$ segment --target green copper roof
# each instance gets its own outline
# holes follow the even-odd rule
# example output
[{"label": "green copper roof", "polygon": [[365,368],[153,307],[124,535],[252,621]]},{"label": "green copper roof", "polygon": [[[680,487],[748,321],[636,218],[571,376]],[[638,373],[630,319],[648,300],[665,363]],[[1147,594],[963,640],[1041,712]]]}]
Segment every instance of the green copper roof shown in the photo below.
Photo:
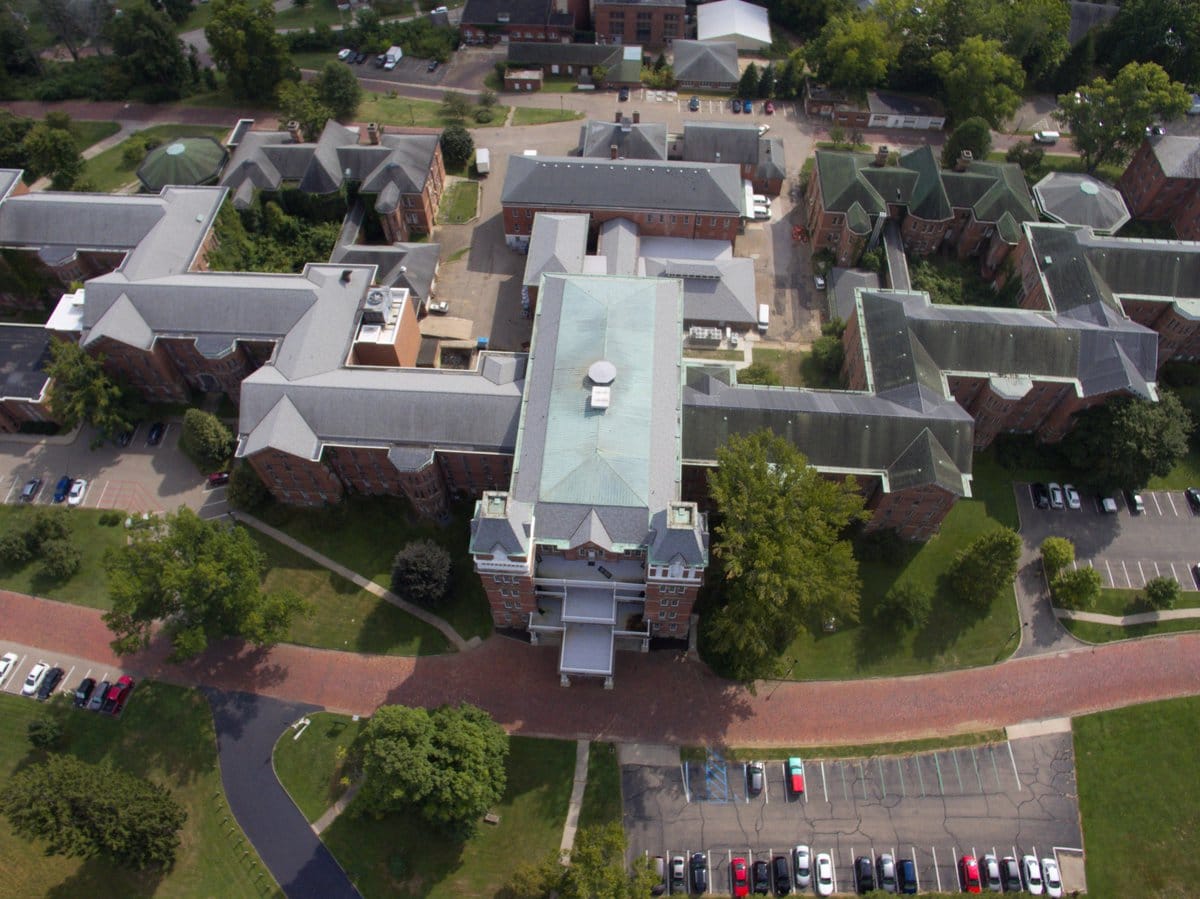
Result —
[{"label": "green copper roof", "polygon": [[201,185],[215,183],[227,159],[227,151],[211,137],[194,137],[175,140],[158,147],[147,156],[137,172],[138,177],[147,190],[157,192],[167,185]]}]

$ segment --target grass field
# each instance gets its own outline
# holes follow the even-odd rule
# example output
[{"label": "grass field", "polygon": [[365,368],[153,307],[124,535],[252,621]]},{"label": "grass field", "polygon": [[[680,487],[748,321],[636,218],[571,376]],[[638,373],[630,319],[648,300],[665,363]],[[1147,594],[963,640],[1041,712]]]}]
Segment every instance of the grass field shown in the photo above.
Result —
[{"label": "grass field", "polygon": [[[361,121],[370,121],[399,126],[443,128],[457,121],[442,115],[440,102],[419,100],[396,96],[392,97],[377,93],[365,93],[356,118]],[[465,123],[468,128],[502,127],[509,109],[501,104],[492,108],[493,118],[488,124],[478,124],[471,118]]]},{"label": "grass field", "polygon": [[1200,856],[1194,850],[1195,836],[1200,830],[1200,802],[1196,798],[1195,738],[1200,729],[1200,698],[1193,697],[1144,705],[1077,718],[1073,722],[1075,755],[1080,810],[1083,826],[1089,896],[1105,899],[1139,896],[1170,897],[1194,896],[1200,879]]},{"label": "grass field", "polygon": [[[1128,615],[1151,611],[1148,607],[1138,601],[1140,590],[1102,588],[1095,607],[1087,611],[1111,615]],[[1181,592],[1174,608],[1180,609],[1200,607],[1200,592],[1193,590],[1185,590]]]},{"label": "grass field", "polygon": [[580,811],[579,827],[602,826],[609,822],[622,822],[622,801],[620,768],[618,763],[615,743],[592,742],[589,750],[587,782]]},{"label": "grass field", "polygon": [[583,117],[582,113],[571,110],[558,110],[528,107],[521,106],[515,109],[512,122],[513,127],[522,126],[546,124],[575,120]]},{"label": "grass field", "polygon": [[467,552],[471,505],[455,508],[451,523],[445,527],[420,521],[403,500],[397,498],[348,497],[339,505],[323,509],[307,509],[270,504],[259,513],[260,518],[300,541],[381,585],[389,587],[392,561],[396,552],[409,541],[426,538],[434,540],[450,552],[453,562],[450,585],[446,600],[434,611],[451,623],[465,640],[477,635],[483,637],[491,633],[491,617],[482,586]]},{"label": "grass field", "polygon": [[[138,686],[122,719],[64,708],[64,751],[91,763],[110,762],[113,766],[166,785],[188,812],[175,865],[168,873],[134,872],[101,859],[50,857],[16,837],[5,819],[0,818],[0,875],[7,895],[123,899],[154,896],[207,897],[283,896],[232,818],[221,783],[210,709],[200,692],[146,681]],[[0,781],[22,766],[38,760],[26,741],[26,725],[47,707],[26,699],[0,693]]]},{"label": "grass field", "polygon": [[457,181],[450,185],[439,207],[438,216],[438,224],[462,224],[473,218],[477,213],[477,203],[479,195],[479,183],[475,181]]},{"label": "grass field", "polygon": [[290,728],[280,736],[273,754],[273,763],[277,778],[286,788],[293,800],[309,822],[315,821],[346,792],[347,787],[341,783],[342,763],[338,757],[339,749],[348,750],[358,735],[364,722],[357,722],[346,716],[323,712],[319,712],[309,716],[311,723],[298,738]]},{"label": "grass field", "polygon": [[476,834],[464,841],[450,839],[422,823],[415,815],[395,814],[379,819],[343,814],[321,837],[366,899],[401,896],[428,899],[496,896],[520,863],[539,861],[558,848],[571,791],[575,754],[575,742],[512,737],[505,794],[494,810],[501,816],[499,825],[480,824]]},{"label": "grass field", "polygon": [[[944,749],[983,745],[1005,741],[1004,730],[993,730],[942,737],[874,744],[851,744],[824,746],[786,747],[773,747],[769,749],[736,747],[722,748],[721,755],[726,759],[736,761],[746,761],[763,758],[765,754],[776,760],[796,755],[803,759],[866,758],[878,756],[888,756]],[[705,747],[685,747],[680,754],[685,761],[704,761],[706,757]]]},{"label": "grass field", "polygon": [[683,351],[683,357],[689,359],[704,359],[724,361],[740,361],[745,357],[741,350],[727,350],[699,347],[685,347]]},{"label": "grass field", "polygon": [[[108,597],[106,579],[102,564],[104,552],[125,542],[126,530],[121,526],[101,526],[98,521],[101,512],[77,508],[68,513],[73,536],[72,541],[82,554],[82,563],[78,572],[66,581],[49,581],[39,574],[36,559],[18,569],[0,565],[0,587],[14,591],[106,610],[111,607]],[[0,534],[23,529],[34,510],[28,506],[0,505]],[[42,491],[53,491],[54,483],[43,484]]]},{"label": "grass field", "polygon": [[72,120],[70,130],[75,139],[81,151],[116,133],[121,128],[116,122],[106,121],[88,121]]},{"label": "grass field", "polygon": [[808,354],[790,350],[762,349],[756,347],[752,357],[754,362],[765,364],[773,370],[779,379],[780,385],[790,387],[801,387],[808,386],[802,372],[801,363]]},{"label": "grass field", "polygon": [[1200,618],[1196,618],[1127,626],[1098,624],[1089,622],[1062,619],[1061,622],[1067,630],[1080,639],[1090,643],[1103,643],[1126,639],[1172,633],[1200,630]]},{"label": "grass field", "polygon": [[94,184],[96,190],[103,192],[112,191],[137,180],[136,171],[139,164],[127,167],[123,159],[123,153],[130,140],[139,137],[153,137],[165,142],[175,138],[205,136],[223,140],[230,128],[226,127],[173,124],[169,125],[155,125],[140,131],[136,135],[86,161],[83,177]]}]

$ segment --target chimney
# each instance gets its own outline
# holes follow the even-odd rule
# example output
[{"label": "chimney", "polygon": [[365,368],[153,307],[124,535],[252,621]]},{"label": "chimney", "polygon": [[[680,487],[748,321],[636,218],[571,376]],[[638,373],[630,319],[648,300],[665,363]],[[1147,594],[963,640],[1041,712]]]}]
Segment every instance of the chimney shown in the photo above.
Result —
[{"label": "chimney", "polygon": [[640,111],[633,111],[633,124],[640,124]]},{"label": "chimney", "polygon": [[889,149],[887,145],[879,145],[873,165],[877,167],[882,167],[886,166],[889,153]]},{"label": "chimney", "polygon": [[721,162],[721,153],[717,150],[714,155],[715,157],[714,161],[718,164]]},{"label": "chimney", "polygon": [[610,144],[610,159],[614,160],[618,159],[618,144]]},{"label": "chimney", "polygon": [[969,166],[973,161],[973,152],[968,149],[962,149],[955,164],[955,172],[965,172]]},{"label": "chimney", "polygon": [[373,145],[378,145],[380,141],[380,129],[377,123],[372,122],[368,124],[367,131],[367,136],[368,144]]},{"label": "chimney", "polygon": [[295,119],[287,122],[286,127],[290,137],[294,143],[302,143],[303,140],[299,123]]},{"label": "chimney", "polygon": [[619,109],[615,114],[614,123],[620,124],[622,120],[622,114]]}]

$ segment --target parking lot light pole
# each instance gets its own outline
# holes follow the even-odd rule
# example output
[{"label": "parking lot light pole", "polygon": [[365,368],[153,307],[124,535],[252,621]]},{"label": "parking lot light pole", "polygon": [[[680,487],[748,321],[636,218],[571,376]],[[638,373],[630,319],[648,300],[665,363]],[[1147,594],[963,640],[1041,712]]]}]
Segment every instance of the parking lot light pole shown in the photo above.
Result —
[{"label": "parking lot light pole", "polygon": [[790,678],[793,669],[798,660],[790,657],[786,657],[789,665],[784,675],[779,679],[766,697],[766,701],[770,701],[775,692],[784,681],[786,679]]}]

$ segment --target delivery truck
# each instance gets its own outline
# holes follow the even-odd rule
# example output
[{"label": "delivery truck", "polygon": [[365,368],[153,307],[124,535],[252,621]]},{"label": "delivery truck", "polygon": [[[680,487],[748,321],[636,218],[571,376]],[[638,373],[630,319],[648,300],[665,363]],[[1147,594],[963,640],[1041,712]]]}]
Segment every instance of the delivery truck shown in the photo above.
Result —
[{"label": "delivery truck", "polygon": [[478,175],[487,175],[490,171],[490,151],[486,148],[477,148],[475,152],[475,167]]}]

